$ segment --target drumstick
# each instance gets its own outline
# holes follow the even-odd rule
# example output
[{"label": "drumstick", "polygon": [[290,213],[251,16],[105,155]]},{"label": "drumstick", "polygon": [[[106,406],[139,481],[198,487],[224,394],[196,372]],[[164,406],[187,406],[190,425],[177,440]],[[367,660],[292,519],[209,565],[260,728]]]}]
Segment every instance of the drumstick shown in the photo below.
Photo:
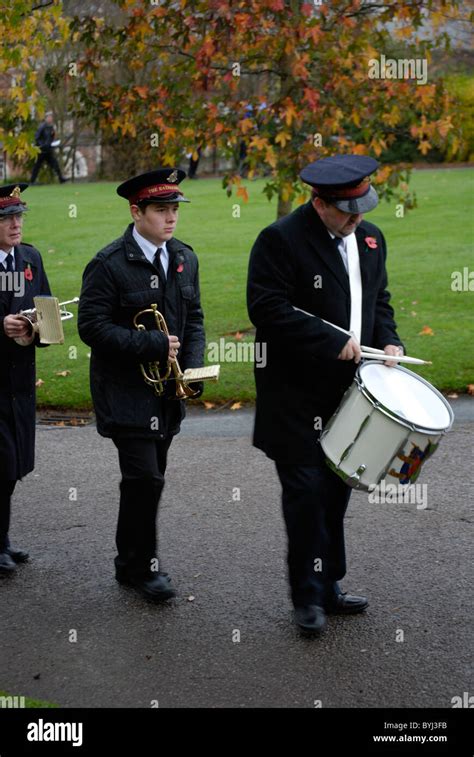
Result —
[{"label": "drumstick", "polygon": [[375,360],[391,361],[404,362],[412,364],[423,365],[430,365],[433,363],[431,361],[427,361],[420,359],[403,355],[397,356],[390,355],[382,351],[377,353],[371,352],[366,352],[367,348],[363,347],[361,353],[361,358]]},{"label": "drumstick", "polygon": [[[404,362],[412,364],[425,365],[431,365],[433,362],[403,355],[397,356],[389,355],[380,349],[361,345],[361,357],[365,359],[380,359],[400,362]],[[353,338],[355,338],[353,333],[321,318],[323,322],[344,333]],[[312,317],[316,317],[314,315],[295,306],[293,306],[294,309],[307,315]]]}]

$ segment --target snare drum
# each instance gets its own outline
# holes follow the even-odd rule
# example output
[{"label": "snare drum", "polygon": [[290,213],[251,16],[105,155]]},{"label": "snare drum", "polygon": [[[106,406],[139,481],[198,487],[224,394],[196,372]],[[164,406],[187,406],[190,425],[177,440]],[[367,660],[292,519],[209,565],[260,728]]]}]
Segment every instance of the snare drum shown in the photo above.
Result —
[{"label": "snare drum", "polygon": [[432,455],[437,448],[443,435],[450,429],[454,418],[451,407],[442,395],[424,379],[405,368],[398,366],[391,368],[380,363],[370,361],[360,365],[352,384],[346,392],[338,409],[329,421],[320,438],[320,442],[328,464],[348,485],[356,489],[371,490],[384,479],[387,484],[408,485],[415,482],[426,459]]}]

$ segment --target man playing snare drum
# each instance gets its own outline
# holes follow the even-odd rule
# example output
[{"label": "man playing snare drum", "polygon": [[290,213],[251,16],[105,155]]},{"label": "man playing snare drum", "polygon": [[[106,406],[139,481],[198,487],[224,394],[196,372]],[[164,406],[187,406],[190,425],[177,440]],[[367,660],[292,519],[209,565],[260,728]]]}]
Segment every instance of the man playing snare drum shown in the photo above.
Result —
[{"label": "man playing snare drum", "polygon": [[[250,318],[257,328],[256,341],[267,344],[267,365],[255,368],[257,402],[253,444],[275,461],[282,488],[282,503],[288,538],[289,579],[296,623],[302,632],[317,635],[325,630],[327,613],[358,614],[368,606],[367,598],[343,593],[338,583],[346,573],[343,521],[351,490],[326,464],[318,439],[322,429],[338,407],[356,372],[362,344],[382,349],[389,356],[403,353],[387,291],[386,246],[381,230],[363,219],[363,214],[375,208],[379,200],[369,178],[379,165],[376,160],[365,156],[341,155],[315,161],[301,172],[301,179],[312,187],[311,201],[260,232],[251,252],[248,282],[248,306]],[[352,338],[323,321],[351,330]]]}]

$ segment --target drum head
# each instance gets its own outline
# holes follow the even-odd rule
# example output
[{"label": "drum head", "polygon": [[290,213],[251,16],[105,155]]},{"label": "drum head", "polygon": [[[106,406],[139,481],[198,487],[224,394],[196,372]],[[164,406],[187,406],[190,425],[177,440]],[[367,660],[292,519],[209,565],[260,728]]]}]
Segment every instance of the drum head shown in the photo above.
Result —
[{"label": "drum head", "polygon": [[402,420],[426,429],[441,431],[450,427],[452,420],[452,412],[448,404],[434,387],[414,373],[398,366],[390,368],[379,363],[365,363],[358,370],[361,382],[373,398],[379,402],[388,410]]}]

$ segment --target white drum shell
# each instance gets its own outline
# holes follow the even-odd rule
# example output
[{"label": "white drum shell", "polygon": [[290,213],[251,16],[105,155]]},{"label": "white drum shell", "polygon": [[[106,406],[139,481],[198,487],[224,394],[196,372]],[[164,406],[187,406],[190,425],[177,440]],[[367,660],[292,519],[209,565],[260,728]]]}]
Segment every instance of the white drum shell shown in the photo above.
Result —
[{"label": "white drum shell", "polygon": [[[327,459],[328,465],[351,487],[366,490],[374,489],[384,478],[386,484],[407,485],[415,481],[425,460],[434,452],[446,430],[438,430],[434,431],[418,429],[403,421],[394,418],[372,398],[364,393],[364,387],[358,373],[354,381],[345,394],[340,406],[329,422],[320,438],[320,442]],[[450,416],[452,422],[452,412],[449,407]],[[399,370],[394,367],[386,370]]]}]

